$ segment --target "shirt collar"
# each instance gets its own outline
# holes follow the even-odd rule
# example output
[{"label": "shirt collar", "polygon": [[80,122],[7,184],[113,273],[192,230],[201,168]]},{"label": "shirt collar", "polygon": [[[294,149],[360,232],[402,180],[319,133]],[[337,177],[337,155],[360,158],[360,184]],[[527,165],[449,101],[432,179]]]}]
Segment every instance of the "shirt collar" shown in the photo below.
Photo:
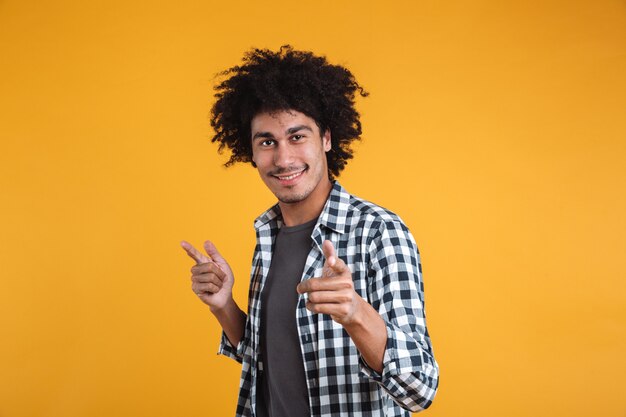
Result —
[{"label": "shirt collar", "polygon": [[[345,233],[347,226],[347,220],[350,197],[350,194],[340,185],[338,181],[334,181],[331,191],[317,222],[316,229],[320,224],[338,233]],[[271,207],[255,219],[254,227],[257,231],[263,226],[271,222],[275,222],[277,227],[282,226],[282,217],[279,205],[278,203]]]}]

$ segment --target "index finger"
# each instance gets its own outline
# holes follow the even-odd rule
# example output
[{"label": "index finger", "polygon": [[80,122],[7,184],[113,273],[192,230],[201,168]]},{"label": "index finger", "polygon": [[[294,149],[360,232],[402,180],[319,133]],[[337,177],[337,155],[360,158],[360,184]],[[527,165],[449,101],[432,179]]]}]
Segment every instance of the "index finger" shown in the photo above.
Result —
[{"label": "index finger", "polygon": [[181,240],[181,246],[191,258],[195,260],[197,264],[206,263],[212,261],[205,255],[204,255],[189,243],[183,240],[182,242]]},{"label": "index finger", "polygon": [[344,263],[342,259],[337,256],[334,246],[330,240],[324,240],[322,247],[323,253],[326,260],[325,263],[332,271],[326,270],[324,272],[324,276],[332,276],[333,272],[336,273],[343,273],[348,269],[346,264]]},{"label": "index finger", "polygon": [[334,246],[330,240],[325,240],[322,245],[322,250],[327,263],[332,267],[335,265],[336,261],[336,255]]}]

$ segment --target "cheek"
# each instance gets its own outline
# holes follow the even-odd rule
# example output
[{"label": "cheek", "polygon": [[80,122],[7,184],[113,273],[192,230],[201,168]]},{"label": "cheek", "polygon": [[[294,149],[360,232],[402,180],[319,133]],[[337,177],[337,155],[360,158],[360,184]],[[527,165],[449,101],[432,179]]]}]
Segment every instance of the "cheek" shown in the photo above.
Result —
[{"label": "cheek", "polygon": [[268,162],[268,157],[267,153],[262,153],[264,152],[257,153],[253,152],[252,155],[251,160],[255,168],[258,167],[264,167]]}]

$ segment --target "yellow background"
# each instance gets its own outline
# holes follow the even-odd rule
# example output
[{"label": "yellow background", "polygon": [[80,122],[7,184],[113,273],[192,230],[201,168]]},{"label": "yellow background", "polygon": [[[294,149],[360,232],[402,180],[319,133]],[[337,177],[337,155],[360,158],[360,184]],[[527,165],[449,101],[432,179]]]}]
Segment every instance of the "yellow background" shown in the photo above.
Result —
[{"label": "yellow background", "polygon": [[422,252],[428,323],[441,373],[440,390],[428,416],[626,416],[626,359],[626,236],[626,3],[622,1],[474,1],[318,2],[100,1],[30,1],[0,0],[0,417],[229,416],[234,413],[240,367],[235,362],[215,354],[218,344],[218,324],[190,289],[190,262],[178,245],[183,238],[197,245],[210,237],[235,269],[237,301],[246,304],[249,263],[254,245],[253,218],[275,201],[250,166],[220,167],[227,155],[217,155],[208,124],[214,73],[234,65],[251,46],[276,48],[285,43],[326,55],[331,62],[347,65],[372,95],[358,102],[364,127],[362,142],[340,181],[350,192],[396,211],[410,227]]}]

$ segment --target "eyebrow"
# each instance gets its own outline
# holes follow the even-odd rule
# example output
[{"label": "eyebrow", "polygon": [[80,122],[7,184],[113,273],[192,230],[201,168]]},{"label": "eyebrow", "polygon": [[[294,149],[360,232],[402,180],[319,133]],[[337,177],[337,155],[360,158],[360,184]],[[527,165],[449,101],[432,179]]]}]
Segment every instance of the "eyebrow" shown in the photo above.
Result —
[{"label": "eyebrow", "polygon": [[295,133],[301,130],[307,130],[311,132],[312,133],[313,131],[309,126],[305,125],[300,125],[292,127],[288,129],[287,129],[286,133],[291,134]]},{"label": "eyebrow", "polygon": [[[304,125],[297,125],[286,130],[285,133],[288,134],[292,134],[302,130],[306,130],[312,132],[310,133],[314,133],[310,126]],[[269,132],[258,132],[253,135],[252,141],[258,138],[274,138],[273,134]]]}]

